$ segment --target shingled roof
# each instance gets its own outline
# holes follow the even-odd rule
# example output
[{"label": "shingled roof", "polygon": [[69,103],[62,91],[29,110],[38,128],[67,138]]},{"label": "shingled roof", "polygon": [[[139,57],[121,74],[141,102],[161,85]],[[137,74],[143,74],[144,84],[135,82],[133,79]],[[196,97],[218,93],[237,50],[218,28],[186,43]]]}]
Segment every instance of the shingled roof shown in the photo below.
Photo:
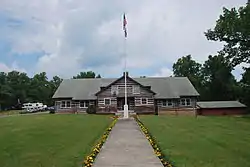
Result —
[{"label": "shingled roof", "polygon": [[[183,77],[151,77],[147,78],[131,78],[142,85],[147,86],[151,86],[151,90],[156,93],[155,98],[178,98],[181,96],[199,96],[199,94],[188,79],[189,78]],[[96,99],[95,93],[97,93],[100,89],[100,87],[104,87],[118,79],[116,78],[95,78],[93,79],[69,79],[63,80],[52,98],[71,98],[74,100],[80,100],[85,99],[87,100]]]},{"label": "shingled roof", "polygon": [[200,108],[208,108],[206,109],[212,108],[210,109],[215,108],[243,108],[247,107],[243,104],[237,101],[208,101],[210,102],[205,101],[203,102],[197,102],[197,106]]}]

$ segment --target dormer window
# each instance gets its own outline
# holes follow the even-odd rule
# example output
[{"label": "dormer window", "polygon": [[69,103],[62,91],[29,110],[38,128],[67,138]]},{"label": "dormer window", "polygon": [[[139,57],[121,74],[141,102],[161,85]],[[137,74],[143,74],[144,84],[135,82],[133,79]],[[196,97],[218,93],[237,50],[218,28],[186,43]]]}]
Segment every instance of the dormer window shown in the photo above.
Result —
[{"label": "dormer window", "polygon": [[112,86],[111,87],[111,95],[117,95],[118,93],[118,86],[114,85]]},{"label": "dormer window", "polygon": [[140,94],[140,86],[136,85],[134,85],[133,88],[133,94]]}]

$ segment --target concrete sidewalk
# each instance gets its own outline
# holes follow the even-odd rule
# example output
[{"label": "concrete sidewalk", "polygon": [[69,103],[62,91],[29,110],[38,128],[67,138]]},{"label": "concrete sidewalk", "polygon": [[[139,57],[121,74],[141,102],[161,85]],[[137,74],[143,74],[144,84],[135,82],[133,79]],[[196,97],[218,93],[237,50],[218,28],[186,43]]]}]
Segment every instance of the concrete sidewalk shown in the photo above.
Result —
[{"label": "concrete sidewalk", "polygon": [[163,167],[163,166],[158,157],[154,154],[152,146],[149,143],[145,136],[141,131],[135,120],[131,118],[132,119],[126,120],[119,120],[113,128],[107,140],[103,146],[94,163],[93,167]]}]

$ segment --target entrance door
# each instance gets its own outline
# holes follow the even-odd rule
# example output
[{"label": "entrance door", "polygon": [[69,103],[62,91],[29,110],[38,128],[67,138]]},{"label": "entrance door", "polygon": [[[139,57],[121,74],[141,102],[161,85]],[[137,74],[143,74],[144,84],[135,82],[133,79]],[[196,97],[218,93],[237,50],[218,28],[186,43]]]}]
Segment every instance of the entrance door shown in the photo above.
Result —
[{"label": "entrance door", "polygon": [[124,110],[125,100],[124,98],[117,98],[117,109],[120,110]]},{"label": "entrance door", "polygon": [[[125,98],[123,97],[121,98],[117,98],[117,109],[120,110],[124,110],[125,100]],[[128,105],[128,109],[131,110],[135,109],[134,108],[134,103],[135,105],[134,98],[135,97],[128,97],[127,101]]]}]

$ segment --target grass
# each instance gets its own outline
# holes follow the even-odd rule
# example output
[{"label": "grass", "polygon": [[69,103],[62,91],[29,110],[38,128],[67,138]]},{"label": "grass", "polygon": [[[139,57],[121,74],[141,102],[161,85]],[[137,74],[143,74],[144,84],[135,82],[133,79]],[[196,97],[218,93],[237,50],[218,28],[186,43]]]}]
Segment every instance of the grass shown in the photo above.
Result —
[{"label": "grass", "polygon": [[250,158],[250,121],[249,117],[244,118],[238,117],[197,117],[199,118],[181,116],[177,117],[171,116],[140,116],[141,120],[151,133],[156,139],[164,154],[178,167],[229,167],[250,166],[249,156]]},{"label": "grass", "polygon": [[10,110],[8,111],[0,111],[0,116],[9,115],[15,115],[19,114],[20,110]]},{"label": "grass", "polygon": [[22,116],[0,118],[0,166],[3,167],[75,167],[81,166],[81,163],[84,158],[90,151],[95,142],[100,138],[106,128],[112,121],[109,117],[105,116],[85,115],[70,115],[35,115],[22,117]]}]

